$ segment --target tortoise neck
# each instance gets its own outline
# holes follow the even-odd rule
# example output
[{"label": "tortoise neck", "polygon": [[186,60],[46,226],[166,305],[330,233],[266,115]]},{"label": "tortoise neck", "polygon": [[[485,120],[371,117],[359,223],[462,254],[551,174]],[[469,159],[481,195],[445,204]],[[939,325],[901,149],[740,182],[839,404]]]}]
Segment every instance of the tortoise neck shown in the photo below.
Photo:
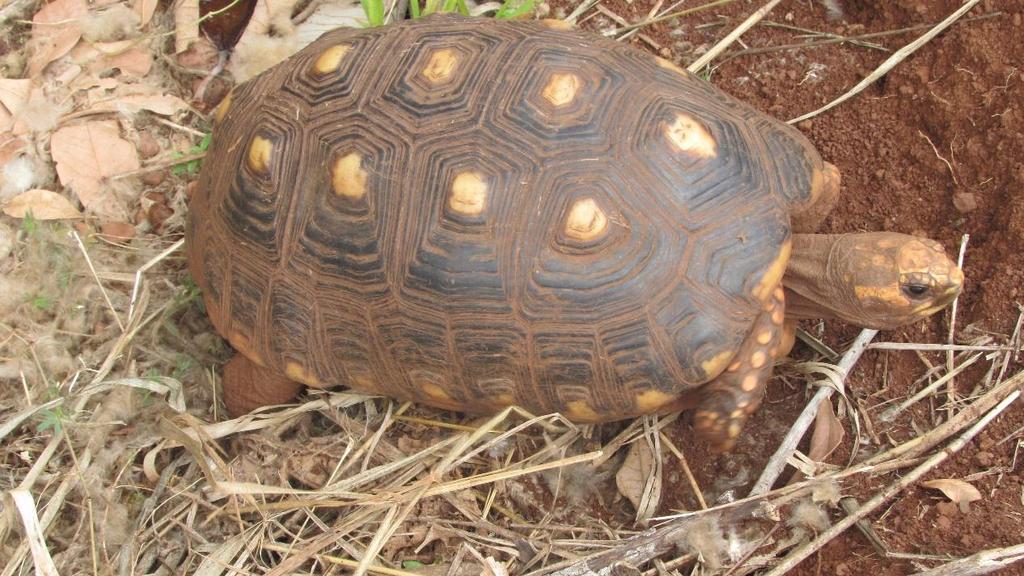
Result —
[{"label": "tortoise neck", "polygon": [[786,317],[793,319],[828,319],[841,317],[838,311],[846,302],[848,295],[841,287],[842,279],[839,273],[842,252],[839,248],[845,235],[813,234],[794,234],[792,254],[783,279],[783,284],[786,291]]}]

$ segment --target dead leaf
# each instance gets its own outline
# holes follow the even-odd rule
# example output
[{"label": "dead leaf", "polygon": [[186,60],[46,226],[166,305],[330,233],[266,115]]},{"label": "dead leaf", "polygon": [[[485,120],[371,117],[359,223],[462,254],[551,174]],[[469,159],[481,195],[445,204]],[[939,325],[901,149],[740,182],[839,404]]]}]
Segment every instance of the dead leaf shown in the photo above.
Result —
[{"label": "dead leaf", "polygon": [[958,504],[961,511],[965,513],[969,511],[969,504],[982,498],[980,491],[968,482],[958,479],[937,479],[922,482],[922,485],[927,488],[939,490],[952,502]]},{"label": "dead leaf", "polygon": [[28,100],[31,94],[33,81],[29,79],[5,79],[0,79],[0,102],[12,115],[16,115]]},{"label": "dead leaf", "polygon": [[31,213],[32,217],[38,220],[52,220],[78,218],[82,217],[81,212],[64,196],[55,192],[43,189],[31,189],[16,196],[4,205],[3,210],[6,215],[16,218],[25,218],[27,214]]},{"label": "dead leaf", "polygon": [[642,522],[652,517],[657,508],[660,501],[660,461],[655,459],[650,443],[643,439],[632,443],[626,458],[616,475],[616,484],[619,492],[631,502],[637,512],[637,520]]},{"label": "dead leaf", "polygon": [[138,46],[138,42],[134,40],[121,41],[104,43],[80,43],[71,52],[71,56],[75,62],[87,67],[95,75],[100,75],[112,69],[118,69],[125,75],[141,77],[146,75],[152,69],[153,59],[148,49]]},{"label": "dead leaf", "polygon": [[158,0],[133,0],[132,4],[132,8],[139,18],[139,27],[142,28],[146,26],[151,20],[158,5]]},{"label": "dead leaf", "polygon": [[101,101],[89,107],[89,111],[114,111],[132,114],[137,113],[142,110],[147,110],[156,114],[166,116],[172,116],[178,112],[188,108],[187,103],[175,96],[168,94],[130,94],[118,96]]},{"label": "dead leaf", "polygon": [[60,181],[73,190],[86,209],[106,219],[127,220],[127,208],[124,202],[103,184],[109,177],[139,169],[139,163],[135,148],[130,142],[120,137],[117,124],[111,121],[96,121],[60,128],[53,135],[51,141],[51,151]]},{"label": "dead leaf", "polygon": [[32,48],[29,60],[29,77],[34,77],[40,74],[47,65],[68,53],[78,42],[82,34],[79,20],[88,14],[87,0],[55,0],[44,5],[34,16],[31,42]]},{"label": "dead leaf", "polygon": [[177,4],[174,12],[175,28],[175,54],[180,53],[188,49],[192,42],[199,38],[200,22],[200,7],[199,0],[183,0]]},{"label": "dead leaf", "polygon": [[815,425],[808,453],[809,458],[817,462],[823,462],[842,442],[845,436],[845,430],[833,411],[833,406],[831,402],[823,402],[820,407],[815,419]]}]

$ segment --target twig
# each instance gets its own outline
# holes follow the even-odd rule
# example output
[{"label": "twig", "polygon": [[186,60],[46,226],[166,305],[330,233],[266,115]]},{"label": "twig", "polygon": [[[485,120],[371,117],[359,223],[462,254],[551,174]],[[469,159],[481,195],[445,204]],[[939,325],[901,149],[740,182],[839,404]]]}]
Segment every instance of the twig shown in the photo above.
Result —
[{"label": "twig", "polygon": [[911,406],[915,404],[931,394],[941,386],[949,382],[952,382],[955,376],[974,363],[982,357],[982,353],[977,353],[961,364],[921,390],[908,399],[896,406],[891,407],[883,412],[878,419],[882,422],[890,422],[898,415]]},{"label": "twig", "polygon": [[1005,376],[1012,358],[1014,358],[1016,352],[1020,349],[1021,343],[1021,331],[1024,324],[1024,307],[1017,305],[1019,311],[1018,318],[1011,336],[1009,342],[1011,349],[1006,352],[1004,356],[1002,365],[998,376],[995,382],[1001,382]]},{"label": "twig", "polygon": [[202,159],[206,156],[206,152],[198,152],[200,153],[188,154],[166,160],[157,161],[142,167],[138,169],[116,175],[110,177],[110,180],[119,180],[136,176],[147,173],[172,167],[193,161]]},{"label": "twig", "polygon": [[866,466],[873,466],[897,459],[909,459],[920,456],[980,417],[985,412],[989,410],[1009,394],[1016,393],[1024,384],[1024,370],[997,385],[945,422],[928,431],[925,435],[916,437],[885,452],[872,457],[862,464]]},{"label": "twig", "polygon": [[[956,391],[954,379],[954,350],[948,350],[946,360],[947,373],[950,375],[947,387],[947,400],[948,404],[947,409],[948,415],[952,416],[955,411],[956,397]],[[947,343],[953,346],[959,298],[958,293],[952,304]],[[970,238],[970,234],[963,234],[958,259],[958,267],[961,271],[963,268],[966,249]],[[956,183],[955,173],[954,176],[954,183]]]},{"label": "twig", "polygon": [[688,66],[687,70],[693,73],[700,71],[716,57],[724,51],[743,34],[766,16],[781,0],[771,0],[752,14],[742,23],[697,60]]},{"label": "twig", "polygon": [[688,15],[722,5],[734,2],[736,0],[714,0],[714,1],[694,7],[673,12],[669,12],[612,30],[609,35],[615,35],[627,33],[645,26],[652,25],[663,21]]},{"label": "twig", "polygon": [[903,343],[895,342],[881,342],[868,345],[868,349],[881,350],[900,350],[923,351],[996,351],[1000,352],[1013,351],[1014,347],[1010,346],[996,345],[958,345],[936,344]]},{"label": "twig", "polygon": [[1007,567],[1024,559],[1024,544],[1019,544],[1005,548],[989,549],[922,572],[917,572],[913,576],[977,576],[990,573]]},{"label": "twig", "polygon": [[96,270],[88,253],[77,231],[72,230],[72,234],[76,241],[85,259],[89,269],[108,307],[110,312],[122,333],[124,333],[126,329],[120,318],[116,308],[114,306],[105,288],[97,275]]},{"label": "twig", "polygon": [[1018,389],[1008,396],[973,426],[944,449],[930,457],[924,462],[871,498],[854,513],[847,516],[809,542],[798,547],[785,557],[782,562],[775,566],[766,576],[782,576],[820,549],[858,521],[874,511],[890,499],[912,485],[929,472],[960,450],[1021,395]]},{"label": "twig", "polygon": [[[767,492],[779,477],[784,469],[789,458],[816,417],[821,404],[829,399],[836,390],[830,386],[821,386],[814,395],[782,441],[748,495],[753,496]],[[843,356],[837,366],[839,372],[844,380],[853,366],[863,353],[872,339],[877,334],[876,330],[864,329],[857,337]]]},{"label": "twig", "polygon": [[870,74],[855,86],[841,96],[818,109],[787,121],[794,124],[818,115],[846,101],[862,91],[887,73],[911,54],[947,28],[977,4],[981,0],[968,0],[956,11],[944,20],[924,34],[889,57]]}]

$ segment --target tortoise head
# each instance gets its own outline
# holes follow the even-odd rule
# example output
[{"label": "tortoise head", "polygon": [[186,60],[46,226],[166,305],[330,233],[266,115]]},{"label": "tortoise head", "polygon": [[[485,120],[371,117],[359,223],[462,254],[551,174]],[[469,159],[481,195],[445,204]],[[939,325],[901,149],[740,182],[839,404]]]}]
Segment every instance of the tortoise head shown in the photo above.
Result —
[{"label": "tortoise head", "polygon": [[794,257],[785,277],[785,286],[795,292],[793,317],[835,317],[862,327],[888,329],[912,323],[927,317],[949,305],[959,295],[964,279],[963,273],[938,242],[909,235],[885,232],[840,235],[795,235]]},{"label": "tortoise head", "polygon": [[843,290],[847,292],[848,309],[838,311],[845,320],[866,327],[885,329],[912,323],[931,315],[949,305],[960,292],[964,278],[962,271],[946,254],[942,246],[936,241],[908,235],[882,232],[850,235],[842,238],[843,253],[836,261],[841,264]]}]

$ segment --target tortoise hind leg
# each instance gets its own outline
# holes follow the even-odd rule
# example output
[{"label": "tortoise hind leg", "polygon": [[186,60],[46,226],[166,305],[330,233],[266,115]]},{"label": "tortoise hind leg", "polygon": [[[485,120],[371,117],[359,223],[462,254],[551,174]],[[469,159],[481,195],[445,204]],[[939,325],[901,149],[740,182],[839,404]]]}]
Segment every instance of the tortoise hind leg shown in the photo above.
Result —
[{"label": "tortoise hind leg", "polygon": [[694,419],[698,435],[708,441],[716,452],[728,451],[732,448],[746,420],[756,409],[762,400],[765,384],[770,377],[783,335],[784,309],[784,291],[780,288],[776,288],[761,314],[756,320],[752,330],[737,352],[730,366],[720,375],[701,389],[701,398],[696,408]]},{"label": "tortoise hind leg", "polygon": [[259,366],[239,352],[224,366],[222,384],[224,402],[229,414],[234,417],[242,415],[264,406],[287,403],[296,397],[303,385],[269,369]]}]

